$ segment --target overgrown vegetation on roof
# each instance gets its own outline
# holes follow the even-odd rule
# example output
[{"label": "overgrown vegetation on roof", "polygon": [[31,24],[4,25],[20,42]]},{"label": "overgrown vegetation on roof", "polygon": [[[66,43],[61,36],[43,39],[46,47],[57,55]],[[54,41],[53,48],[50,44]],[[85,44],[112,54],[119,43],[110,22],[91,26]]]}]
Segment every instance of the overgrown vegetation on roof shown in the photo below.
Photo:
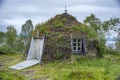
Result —
[{"label": "overgrown vegetation on roof", "polygon": [[[89,50],[97,49],[95,47],[98,47],[91,44],[88,43],[90,42],[95,43],[95,41],[98,37],[96,30],[90,26],[84,23],[81,23],[76,20],[76,18],[71,15],[67,13],[68,14],[61,14],[57,15],[53,18],[50,19],[46,22],[41,24],[37,24],[35,29],[33,33],[34,35],[35,36],[39,30],[39,36],[45,36],[46,38],[44,51],[43,58],[42,56],[43,61],[52,61],[56,59],[55,56],[56,55],[58,55],[58,53],[61,55],[59,59],[61,59],[70,58],[71,54],[71,39],[70,35],[77,36],[75,37],[80,37],[85,36],[87,44],[88,50],[89,53]],[[92,45],[94,46],[91,48],[90,48],[88,47]],[[92,54],[97,54],[93,51],[94,53]],[[96,44],[97,46],[97,43]]]}]

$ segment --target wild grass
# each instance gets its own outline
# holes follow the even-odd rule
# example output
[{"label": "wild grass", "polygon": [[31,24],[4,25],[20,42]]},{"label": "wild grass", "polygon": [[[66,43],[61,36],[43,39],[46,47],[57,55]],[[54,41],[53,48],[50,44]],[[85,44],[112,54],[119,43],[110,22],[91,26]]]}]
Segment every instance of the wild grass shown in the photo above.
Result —
[{"label": "wild grass", "polygon": [[[22,61],[22,56],[21,54],[17,54],[15,55],[0,55],[0,64],[2,60],[4,65],[4,66],[0,68],[0,76],[4,77],[5,79],[2,80],[6,80],[39,80],[116,80],[120,75],[120,56],[118,55],[107,54],[102,58],[92,58],[84,56],[72,55],[70,59],[68,60],[62,60],[58,61],[58,60],[54,62],[43,63],[43,65],[36,65],[29,68],[18,71],[9,69],[8,67],[12,65]],[[6,57],[8,58],[3,58]]]},{"label": "wild grass", "polygon": [[0,55],[0,65],[1,63],[0,72],[0,80],[25,80],[24,74],[23,76],[19,71],[11,70],[9,67],[13,65],[22,61],[23,61],[22,58],[22,54],[4,54]]}]

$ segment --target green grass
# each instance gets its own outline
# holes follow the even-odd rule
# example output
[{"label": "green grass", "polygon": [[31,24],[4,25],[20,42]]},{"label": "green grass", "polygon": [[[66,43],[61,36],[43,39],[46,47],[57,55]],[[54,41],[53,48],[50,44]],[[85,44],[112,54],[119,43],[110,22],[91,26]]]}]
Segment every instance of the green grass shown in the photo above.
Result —
[{"label": "green grass", "polygon": [[[36,65],[32,67],[22,70],[18,71],[9,69],[8,67],[12,65],[22,61],[22,56],[21,54],[17,54],[15,55],[0,55],[0,64],[2,60],[3,62],[4,67],[0,67],[0,77],[1,75],[4,79],[2,80],[41,80],[39,79],[44,80],[116,80],[116,78],[120,76],[120,56],[118,55],[111,55],[107,54],[102,58],[90,58],[83,56],[72,55],[71,59],[67,60],[58,61],[45,63],[41,66],[40,65]],[[6,57],[8,58],[5,58]]]},{"label": "green grass", "polygon": [[20,75],[22,74],[19,74],[16,72],[11,71],[7,70],[0,70],[0,75],[1,79],[0,80],[24,80],[26,79],[22,76]]},{"label": "green grass", "polygon": [[2,64],[2,67],[0,67],[0,80],[25,80],[24,74],[23,76],[19,71],[12,70],[8,68],[13,65],[22,61],[23,61],[22,58],[22,54],[6,54],[4,55],[0,55],[0,64]]}]

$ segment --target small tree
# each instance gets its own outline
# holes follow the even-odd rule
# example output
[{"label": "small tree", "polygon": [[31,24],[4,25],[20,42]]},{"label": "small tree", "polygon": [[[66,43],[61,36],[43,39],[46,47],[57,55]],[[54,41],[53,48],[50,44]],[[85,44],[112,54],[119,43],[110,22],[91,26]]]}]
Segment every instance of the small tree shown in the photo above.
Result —
[{"label": "small tree", "polygon": [[24,50],[25,54],[24,56],[26,57],[29,49],[30,44],[30,40],[32,36],[33,29],[33,25],[31,20],[28,20],[24,23],[26,24],[23,24],[21,29],[20,38],[21,38],[23,43],[24,43],[24,49],[25,51]]},{"label": "small tree", "polygon": [[5,36],[5,33],[4,32],[0,32],[0,45],[3,45]]},{"label": "small tree", "polygon": [[15,51],[19,52],[23,52],[25,48],[24,43],[22,39],[22,38],[19,37],[21,36],[17,36],[17,38],[15,42],[15,47],[16,45],[15,50]]},{"label": "small tree", "polygon": [[11,48],[15,47],[14,46],[15,41],[17,36],[17,32],[13,25],[11,25],[7,27],[7,34],[6,32],[7,37],[6,35],[7,41],[7,45]]},{"label": "small tree", "polygon": [[98,57],[102,57],[102,53],[103,55],[106,51],[105,50],[106,46],[105,45],[106,40],[105,39],[105,35],[102,24],[101,20],[99,18],[95,18],[97,17],[93,14],[92,13],[89,17],[88,15],[84,21],[84,23],[95,30],[97,35],[97,38],[94,43],[95,43],[95,46],[97,50],[96,56]]},{"label": "small tree", "polygon": [[33,25],[31,20],[27,20],[25,23],[25,24],[22,25],[21,34],[25,37],[27,38],[30,37],[33,30]]},{"label": "small tree", "polygon": [[101,24],[101,20],[99,18],[95,18],[97,17],[93,14],[92,13],[89,17],[88,15],[84,21],[84,23],[91,25],[90,26],[90,27],[94,28],[96,32],[99,30],[100,30]]}]

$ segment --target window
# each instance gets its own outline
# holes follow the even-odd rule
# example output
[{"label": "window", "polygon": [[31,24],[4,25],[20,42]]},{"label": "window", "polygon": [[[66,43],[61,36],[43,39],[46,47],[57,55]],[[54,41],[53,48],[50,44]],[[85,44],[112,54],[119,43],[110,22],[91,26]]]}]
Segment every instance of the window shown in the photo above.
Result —
[{"label": "window", "polygon": [[73,39],[72,45],[73,47],[73,51],[81,51],[82,49],[82,44],[81,46],[82,42],[81,44],[82,41],[79,39]]}]

